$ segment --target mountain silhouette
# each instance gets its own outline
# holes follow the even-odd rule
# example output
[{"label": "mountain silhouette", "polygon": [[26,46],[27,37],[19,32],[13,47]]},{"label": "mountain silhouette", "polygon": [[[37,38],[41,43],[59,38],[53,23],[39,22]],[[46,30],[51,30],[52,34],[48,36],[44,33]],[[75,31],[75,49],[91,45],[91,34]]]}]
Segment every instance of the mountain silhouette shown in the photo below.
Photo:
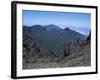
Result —
[{"label": "mountain silhouette", "polygon": [[[90,66],[91,59],[90,58],[90,43],[91,31],[88,37],[86,37],[78,32],[70,29],[71,28],[66,27],[65,29],[61,29],[59,26],[53,25],[41,26],[43,25],[37,25],[29,26],[23,25],[23,69],[47,68],[67,67],[71,67],[86,66]],[[51,26],[53,27],[50,27]]]},{"label": "mountain silhouette", "polygon": [[53,24],[48,25],[44,26],[48,32],[49,31],[61,30],[61,28]]},{"label": "mountain silhouette", "polygon": [[27,41],[27,46],[30,46],[30,44],[35,43],[37,43],[37,47],[38,46],[41,48],[47,48],[46,50],[52,51],[55,55],[62,55],[64,54],[63,49],[65,43],[66,45],[69,41],[78,39],[82,40],[86,40],[85,39],[84,35],[81,34],[68,28],[62,29],[59,27],[55,25],[50,25],[44,26],[38,25],[34,25],[30,27],[24,25],[23,28],[23,44],[26,44]]},{"label": "mountain silhouette", "polygon": [[70,28],[66,27],[68,28],[66,28],[63,30],[70,31]]}]

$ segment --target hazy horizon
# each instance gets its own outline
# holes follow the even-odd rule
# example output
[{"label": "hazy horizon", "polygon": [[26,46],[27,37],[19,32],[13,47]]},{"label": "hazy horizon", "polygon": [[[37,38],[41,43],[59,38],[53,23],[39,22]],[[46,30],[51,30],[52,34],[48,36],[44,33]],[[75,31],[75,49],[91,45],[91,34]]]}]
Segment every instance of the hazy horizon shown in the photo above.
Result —
[{"label": "hazy horizon", "polygon": [[68,27],[69,28],[76,31],[86,35],[90,32],[91,22],[91,14],[89,13],[80,13],[66,12],[57,12],[43,11],[26,10],[23,10],[23,14],[22,15],[23,19],[23,23],[21,24],[28,26],[36,25],[40,25],[44,26],[45,25],[49,25],[51,24],[56,25],[61,28],[63,29]]}]

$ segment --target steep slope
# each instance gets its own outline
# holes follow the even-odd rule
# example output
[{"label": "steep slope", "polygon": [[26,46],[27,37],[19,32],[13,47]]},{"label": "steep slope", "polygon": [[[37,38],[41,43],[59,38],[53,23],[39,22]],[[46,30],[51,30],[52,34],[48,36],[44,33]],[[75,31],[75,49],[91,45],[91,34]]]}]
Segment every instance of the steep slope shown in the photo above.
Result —
[{"label": "steep slope", "polygon": [[64,50],[63,52],[64,48],[64,45],[68,43],[69,41],[73,40],[80,39],[84,40],[85,38],[83,35],[77,32],[73,31],[69,29],[66,29],[62,30],[64,29],[57,30],[56,31],[54,27],[54,30],[50,31],[48,31],[43,27],[40,25],[34,25],[36,26],[26,27],[28,28],[24,27],[26,28],[23,27],[24,32],[23,30],[24,37],[28,37],[32,39],[34,43],[35,42],[36,42],[38,46],[46,48],[48,48],[48,50],[52,50],[53,51],[55,55],[59,55],[60,56],[64,54]]},{"label": "steep slope", "polygon": [[41,68],[54,68],[69,67],[78,67],[83,66],[81,67],[86,66],[90,66],[91,64],[91,55],[90,42],[87,42],[83,47],[77,46],[73,47],[77,50],[73,52],[72,53],[71,55],[62,57],[52,56],[49,55],[45,57],[38,57],[40,56],[36,57],[32,57],[30,58],[31,62],[26,64],[24,64],[23,68],[26,69],[32,69],[36,68],[34,69]]},{"label": "steep slope", "polygon": [[[62,29],[58,29],[59,27],[57,26],[53,29],[49,31],[46,29],[46,27],[39,25],[30,26],[30,27],[24,25],[23,28],[23,60],[24,58],[23,63],[24,66],[22,67],[25,69],[32,68],[36,68],[41,67],[39,68],[45,67],[49,67],[49,65],[53,65],[54,66],[50,66],[51,67],[55,67],[58,66],[56,67],[72,66],[68,64],[69,60],[68,59],[73,57],[74,56],[78,55],[82,50],[78,49],[82,46],[79,44],[82,43],[84,43],[84,41],[86,38],[81,34],[68,28]],[[46,66],[44,66],[40,63],[46,64]],[[76,44],[73,46],[69,44],[73,44],[74,43]],[[67,48],[70,48],[70,50],[69,52]],[[64,60],[67,61],[67,63],[64,62]],[[80,41],[80,43],[79,43],[75,43],[78,42]],[[68,56],[67,53],[70,53]],[[59,64],[63,64],[62,66]],[[80,56],[82,55],[80,54],[79,54]],[[83,54],[85,54],[84,52]],[[49,64],[48,63],[49,63],[51,64]],[[34,65],[35,64],[37,65]]]},{"label": "steep slope", "polygon": [[71,37],[76,36],[76,38],[80,39],[81,40],[85,40],[86,38],[84,35],[76,31],[72,30],[68,28],[63,29],[73,34],[75,35],[70,35]]}]

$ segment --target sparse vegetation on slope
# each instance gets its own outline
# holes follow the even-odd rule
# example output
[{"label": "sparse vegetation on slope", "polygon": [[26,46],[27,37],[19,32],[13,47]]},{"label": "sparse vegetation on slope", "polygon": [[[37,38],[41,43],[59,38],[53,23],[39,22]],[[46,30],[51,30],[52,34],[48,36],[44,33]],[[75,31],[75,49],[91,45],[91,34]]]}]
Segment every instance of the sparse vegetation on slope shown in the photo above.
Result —
[{"label": "sparse vegetation on slope", "polygon": [[70,30],[70,29],[51,31],[50,32],[46,31],[46,29],[40,25],[36,25],[35,27],[30,27],[24,26],[23,29],[23,69],[27,69],[42,68],[48,68],[65,67],[86,66],[90,66],[90,41],[86,42],[85,39],[85,37],[77,32]]}]

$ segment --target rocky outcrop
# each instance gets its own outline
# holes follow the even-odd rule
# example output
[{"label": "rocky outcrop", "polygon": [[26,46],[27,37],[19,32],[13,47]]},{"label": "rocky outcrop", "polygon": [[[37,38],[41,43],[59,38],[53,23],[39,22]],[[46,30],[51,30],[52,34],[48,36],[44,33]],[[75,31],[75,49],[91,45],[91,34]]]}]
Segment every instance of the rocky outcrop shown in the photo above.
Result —
[{"label": "rocky outcrop", "polygon": [[91,40],[91,33],[90,31],[89,35],[86,40],[89,41]]}]

